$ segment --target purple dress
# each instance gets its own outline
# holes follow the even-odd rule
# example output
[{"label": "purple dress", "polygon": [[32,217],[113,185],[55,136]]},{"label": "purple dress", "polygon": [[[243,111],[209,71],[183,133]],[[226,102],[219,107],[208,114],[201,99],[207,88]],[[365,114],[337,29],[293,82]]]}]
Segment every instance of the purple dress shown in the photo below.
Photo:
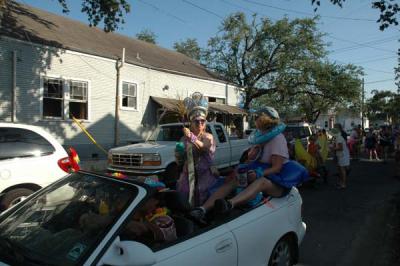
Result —
[{"label": "purple dress", "polygon": [[[195,206],[199,206],[207,200],[209,188],[215,184],[216,180],[215,176],[212,174],[211,167],[213,163],[216,146],[215,141],[211,135],[211,146],[209,150],[203,151],[198,150],[194,144],[193,147],[193,156],[195,175],[196,179],[194,196],[195,200]],[[185,160],[183,170],[177,183],[177,190],[182,193],[188,198],[189,196],[188,166],[187,160]],[[207,135],[210,137],[210,134],[206,133],[198,139],[203,142]],[[184,138],[185,148],[185,152],[187,152],[188,144],[187,140]]]}]

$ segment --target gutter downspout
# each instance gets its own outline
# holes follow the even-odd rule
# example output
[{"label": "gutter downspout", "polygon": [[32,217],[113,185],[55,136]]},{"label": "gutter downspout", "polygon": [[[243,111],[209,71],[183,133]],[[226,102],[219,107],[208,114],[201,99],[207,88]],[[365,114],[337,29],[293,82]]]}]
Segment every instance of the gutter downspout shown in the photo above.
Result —
[{"label": "gutter downspout", "polygon": [[114,146],[118,146],[119,142],[119,112],[120,94],[119,96],[120,86],[120,70],[122,67],[124,63],[125,59],[125,48],[123,48],[122,51],[122,59],[120,58],[117,59],[115,67],[117,72],[116,75],[116,89],[115,108],[115,116],[114,135]]},{"label": "gutter downspout", "polygon": [[14,51],[12,51],[12,77],[11,96],[11,122],[15,122],[16,118],[15,113],[16,115],[16,71],[17,57],[17,53],[14,49]]}]

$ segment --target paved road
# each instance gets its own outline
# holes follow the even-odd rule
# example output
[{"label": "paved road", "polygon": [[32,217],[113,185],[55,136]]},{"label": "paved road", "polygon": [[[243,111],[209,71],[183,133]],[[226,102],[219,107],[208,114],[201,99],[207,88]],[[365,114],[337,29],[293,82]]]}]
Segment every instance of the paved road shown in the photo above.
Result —
[{"label": "paved road", "polygon": [[303,219],[307,225],[307,232],[300,250],[300,265],[309,265],[313,266],[346,265],[393,265],[393,249],[398,250],[399,246],[393,247],[393,230],[399,221],[400,215],[395,214],[395,210],[400,210],[400,183],[398,179],[393,178],[394,170],[394,162],[385,163],[373,161],[363,160],[356,162],[352,162],[352,171],[349,178],[347,190],[336,190],[334,186],[336,180],[333,176],[334,169],[332,161],[327,163],[331,172],[328,184],[318,183],[316,188],[300,188],[303,199]]}]

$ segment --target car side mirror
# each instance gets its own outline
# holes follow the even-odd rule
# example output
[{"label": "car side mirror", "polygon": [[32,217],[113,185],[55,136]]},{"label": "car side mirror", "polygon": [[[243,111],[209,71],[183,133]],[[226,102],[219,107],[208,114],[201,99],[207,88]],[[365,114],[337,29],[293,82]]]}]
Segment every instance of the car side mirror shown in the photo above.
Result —
[{"label": "car side mirror", "polygon": [[143,244],[138,242],[132,241],[120,241],[119,235],[108,249],[98,264],[99,265],[107,265],[126,266],[130,265],[135,266],[148,266],[152,265],[156,263],[156,257],[154,253],[150,248]]}]

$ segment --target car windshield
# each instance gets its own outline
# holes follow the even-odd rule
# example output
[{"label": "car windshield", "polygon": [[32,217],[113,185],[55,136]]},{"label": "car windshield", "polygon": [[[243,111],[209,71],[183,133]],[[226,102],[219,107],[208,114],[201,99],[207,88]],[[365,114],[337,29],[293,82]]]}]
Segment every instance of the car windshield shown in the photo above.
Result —
[{"label": "car windshield", "polygon": [[179,141],[183,136],[183,127],[181,126],[176,125],[172,125],[170,126],[165,126],[159,127],[156,129],[148,140],[149,141]]},{"label": "car windshield", "polygon": [[84,173],[75,173],[48,187],[33,198],[22,203],[21,207],[4,215],[0,220],[0,260],[11,265],[81,265],[103,238],[114,223],[136,197],[138,193],[137,187],[119,181]]},{"label": "car windshield", "polygon": [[308,137],[312,134],[311,133],[308,127],[300,126],[287,126],[285,130],[285,135],[291,139],[294,138],[303,138]]}]

